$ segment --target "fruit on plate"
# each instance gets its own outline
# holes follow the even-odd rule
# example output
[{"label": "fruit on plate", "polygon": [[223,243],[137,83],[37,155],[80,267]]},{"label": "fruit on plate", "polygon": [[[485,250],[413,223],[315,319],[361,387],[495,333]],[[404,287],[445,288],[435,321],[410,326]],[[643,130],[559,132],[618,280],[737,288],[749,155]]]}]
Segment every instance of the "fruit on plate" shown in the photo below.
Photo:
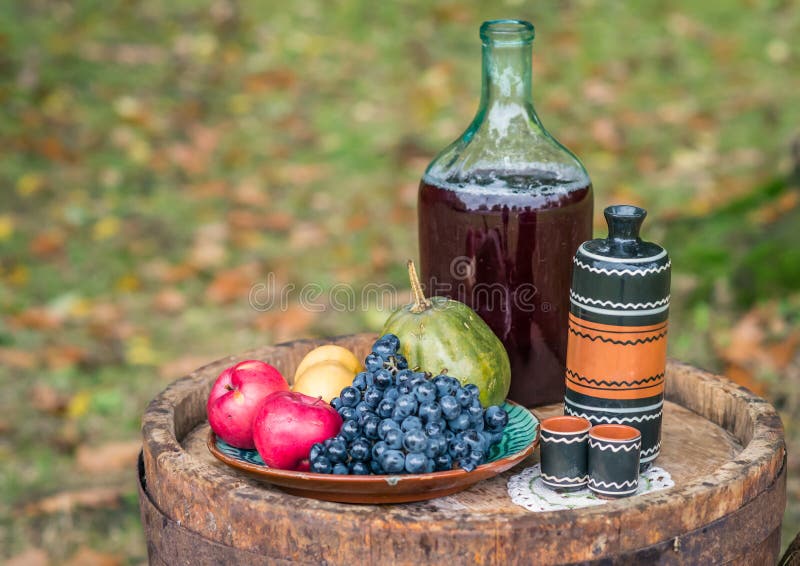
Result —
[{"label": "fruit on plate", "polygon": [[240,448],[250,449],[255,448],[252,431],[253,420],[260,403],[273,392],[289,390],[288,383],[276,368],[264,362],[256,360],[246,360],[226,369],[220,374],[212,387],[207,403],[207,414],[210,425],[216,435],[230,445]]},{"label": "fruit on plate", "polygon": [[308,460],[310,449],[314,444],[335,436],[340,430],[342,419],[336,410],[323,400],[294,392],[284,391],[272,394],[261,403],[253,423],[253,436],[256,448],[267,466],[275,468],[291,470],[308,470]]},{"label": "fruit on plate", "polygon": [[292,390],[313,397],[319,397],[328,402],[339,394],[342,388],[350,385],[354,377],[362,368],[361,364],[352,352],[342,347],[334,345],[323,345],[313,350],[306,355],[298,366],[295,375]]},{"label": "fruit on plate", "polygon": [[347,474],[355,475],[421,473],[451,470],[454,466],[470,471],[487,461],[491,447],[501,440],[509,416],[501,406],[491,406],[484,410],[479,400],[479,388],[474,384],[463,385],[453,376],[442,374],[436,376],[410,369],[404,356],[399,352],[401,343],[397,336],[388,333],[376,341],[366,359],[366,371],[358,373],[351,385],[342,389],[330,404],[344,420],[340,430],[334,437],[313,445],[309,451],[310,471],[318,473]]},{"label": "fruit on plate", "polygon": [[396,335],[401,343],[401,352],[412,367],[420,367],[429,371],[446,373],[460,378],[461,385],[476,384],[480,390],[480,402],[485,407],[503,403],[509,391],[511,375],[509,358],[503,344],[477,313],[463,303],[443,297],[425,298],[413,262],[409,260],[408,267],[414,302],[398,309],[387,319],[382,333]]}]

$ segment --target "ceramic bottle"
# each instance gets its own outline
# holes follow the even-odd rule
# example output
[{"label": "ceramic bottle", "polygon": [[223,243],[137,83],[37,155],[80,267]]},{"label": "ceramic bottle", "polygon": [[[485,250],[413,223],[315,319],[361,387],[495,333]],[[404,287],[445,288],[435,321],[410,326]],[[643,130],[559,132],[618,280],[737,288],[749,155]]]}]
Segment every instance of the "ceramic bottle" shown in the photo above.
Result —
[{"label": "ceramic bottle", "polygon": [[638,233],[647,212],[635,206],[617,205],[604,210],[609,230],[608,238],[583,242],[574,256],[567,346],[565,414],[587,418],[592,424],[622,424],[635,427],[642,433],[641,466],[645,470],[660,454],[666,359],[667,325],[670,296],[670,258],[660,245],[640,240]]}]

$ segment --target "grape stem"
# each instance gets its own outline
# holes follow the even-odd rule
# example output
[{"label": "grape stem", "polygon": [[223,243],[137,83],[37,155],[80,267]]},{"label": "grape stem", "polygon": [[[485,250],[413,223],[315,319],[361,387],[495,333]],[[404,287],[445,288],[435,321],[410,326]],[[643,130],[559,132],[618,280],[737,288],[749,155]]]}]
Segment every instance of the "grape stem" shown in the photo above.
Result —
[{"label": "grape stem", "polygon": [[431,307],[431,303],[424,295],[418,275],[413,260],[408,260],[407,264],[414,302],[411,306],[410,311],[415,314],[423,312]]}]

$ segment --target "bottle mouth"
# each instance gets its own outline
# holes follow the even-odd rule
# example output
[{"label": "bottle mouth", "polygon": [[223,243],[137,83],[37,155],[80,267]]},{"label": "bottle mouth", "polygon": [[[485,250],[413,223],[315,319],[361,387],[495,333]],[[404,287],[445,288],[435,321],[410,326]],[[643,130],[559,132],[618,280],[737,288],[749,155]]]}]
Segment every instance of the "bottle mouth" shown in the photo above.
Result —
[{"label": "bottle mouth", "polygon": [[493,45],[517,45],[532,42],[535,36],[535,30],[533,25],[529,22],[523,20],[505,19],[485,21],[481,26],[480,31],[480,36],[484,44]]}]

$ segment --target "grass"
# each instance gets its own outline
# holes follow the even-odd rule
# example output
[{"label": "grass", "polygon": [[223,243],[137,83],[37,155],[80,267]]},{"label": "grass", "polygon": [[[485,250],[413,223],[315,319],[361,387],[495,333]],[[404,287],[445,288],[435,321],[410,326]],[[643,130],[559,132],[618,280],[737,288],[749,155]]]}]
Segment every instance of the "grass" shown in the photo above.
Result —
[{"label": "grass", "polygon": [[[549,129],[583,159],[598,191],[596,230],[603,232],[600,213],[607,203],[632,202],[649,208],[647,236],[666,243],[676,260],[671,355],[720,371],[730,371],[730,348],[741,320],[750,315],[766,336],[753,350],[747,374],[782,411],[789,441],[790,497],[783,542],[800,528],[796,453],[799,448],[796,355],[781,366],[775,354],[797,328],[800,300],[796,238],[798,185],[790,149],[800,123],[799,4],[794,1],[601,3],[587,0],[555,3],[401,2],[119,2],[35,0],[0,4],[0,384],[0,558],[41,547],[55,560],[88,547],[130,564],[146,560],[130,468],[110,462],[105,473],[88,473],[79,452],[137,438],[140,415],[149,399],[181,373],[230,352],[296,336],[338,334],[379,326],[383,315],[371,309],[348,313],[257,312],[247,303],[250,286],[274,274],[279,283],[362,286],[371,282],[404,285],[404,259],[416,255],[415,186],[428,160],[466,126],[477,104],[479,69],[478,24],[489,17],[522,17],[535,22],[534,89],[538,112]],[[68,513],[39,513],[29,506],[53,493],[99,486],[119,488],[118,506],[77,507]]]}]

